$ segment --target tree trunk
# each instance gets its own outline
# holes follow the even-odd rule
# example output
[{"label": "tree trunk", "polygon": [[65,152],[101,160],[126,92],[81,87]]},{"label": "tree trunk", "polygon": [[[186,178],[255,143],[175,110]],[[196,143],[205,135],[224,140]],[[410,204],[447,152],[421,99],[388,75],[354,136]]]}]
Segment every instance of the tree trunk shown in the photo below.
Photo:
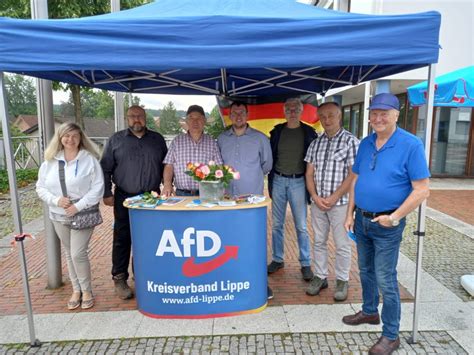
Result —
[{"label": "tree trunk", "polygon": [[80,86],[76,85],[71,85],[70,87],[72,95],[74,105],[74,109],[75,121],[84,131],[85,128],[84,123],[81,112],[81,103],[80,90]]}]

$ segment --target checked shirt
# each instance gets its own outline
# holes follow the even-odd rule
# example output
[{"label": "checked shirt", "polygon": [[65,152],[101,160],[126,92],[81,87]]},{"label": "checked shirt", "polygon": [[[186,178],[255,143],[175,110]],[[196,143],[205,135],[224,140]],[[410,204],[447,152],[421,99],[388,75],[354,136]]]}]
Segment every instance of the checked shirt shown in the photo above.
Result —
[{"label": "checked shirt", "polygon": [[[317,194],[324,198],[328,197],[335,192],[342,183],[349,173],[349,168],[353,165],[359,144],[359,140],[352,134],[342,127],[335,136],[330,139],[325,132],[316,138],[311,144],[308,149],[304,160],[309,163],[314,165],[314,181],[316,186]],[[348,194],[344,194],[335,205],[343,205],[348,203]]]},{"label": "checked shirt", "polygon": [[199,186],[198,182],[193,180],[193,178],[185,174],[187,163],[192,162],[207,163],[212,160],[217,164],[223,164],[223,163],[216,140],[207,134],[203,134],[198,142],[194,142],[189,133],[179,135],[172,141],[165,159],[163,163],[173,165],[175,187],[178,189],[193,190],[198,190]]}]

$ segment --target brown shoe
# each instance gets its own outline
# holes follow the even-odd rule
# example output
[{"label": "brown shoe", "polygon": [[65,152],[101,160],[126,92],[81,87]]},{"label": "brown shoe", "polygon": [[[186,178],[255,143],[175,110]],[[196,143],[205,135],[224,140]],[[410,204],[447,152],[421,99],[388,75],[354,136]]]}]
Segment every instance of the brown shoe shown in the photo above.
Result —
[{"label": "brown shoe", "polygon": [[400,339],[398,338],[394,340],[391,340],[384,336],[381,336],[378,340],[376,344],[375,344],[370,348],[369,353],[371,355],[389,355],[399,348],[400,344]]},{"label": "brown shoe", "polygon": [[133,292],[132,290],[127,283],[127,281],[124,274],[120,274],[113,277],[114,282],[115,286],[115,291],[119,298],[123,300],[125,300],[133,298]]},{"label": "brown shoe", "polygon": [[342,320],[344,324],[350,325],[354,325],[352,326],[363,324],[380,324],[380,318],[378,314],[370,315],[366,315],[361,311],[360,311],[353,315],[344,316]]}]

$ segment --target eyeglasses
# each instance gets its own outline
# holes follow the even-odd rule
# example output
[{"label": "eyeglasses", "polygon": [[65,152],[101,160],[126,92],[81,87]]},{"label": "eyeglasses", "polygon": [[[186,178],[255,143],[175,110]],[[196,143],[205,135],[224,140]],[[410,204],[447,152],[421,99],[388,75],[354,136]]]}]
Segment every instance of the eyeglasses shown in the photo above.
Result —
[{"label": "eyeglasses", "polygon": [[301,111],[302,110],[298,108],[296,109],[286,109],[284,110],[286,114],[296,113],[300,113]]},{"label": "eyeglasses", "polygon": [[371,170],[374,170],[376,166],[377,156],[377,152],[374,152],[372,155],[372,160],[371,158],[370,166],[369,166]]}]

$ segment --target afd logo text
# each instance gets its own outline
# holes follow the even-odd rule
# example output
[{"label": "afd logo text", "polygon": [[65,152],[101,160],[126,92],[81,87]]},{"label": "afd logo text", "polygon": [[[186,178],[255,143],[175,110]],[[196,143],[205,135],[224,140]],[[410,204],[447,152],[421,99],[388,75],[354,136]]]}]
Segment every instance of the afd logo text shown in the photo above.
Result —
[{"label": "afd logo text", "polygon": [[[163,256],[167,253],[171,253],[178,258],[186,258],[182,266],[182,272],[185,277],[197,277],[211,272],[221,267],[232,259],[238,259],[238,246],[231,246],[227,245],[223,247],[223,251],[221,251],[222,240],[217,233],[209,230],[196,230],[192,227],[188,227],[183,233],[182,238],[178,240],[172,230],[164,230],[155,255],[159,257]],[[213,258],[207,259],[203,262],[197,263],[195,258],[202,258],[214,256],[217,255]],[[196,256],[191,256],[194,248],[196,251]],[[206,244],[209,246],[206,250]]]},{"label": "afd logo text", "polygon": [[[197,257],[207,257],[215,255],[221,249],[221,240],[218,234],[212,231],[206,230],[201,230],[195,231],[195,228],[189,227],[184,232],[182,237],[179,242],[179,244],[173,230],[164,230],[156,252],[156,256],[162,256],[166,253],[172,253],[176,257],[190,257],[191,253],[192,247],[195,246]],[[211,244],[209,249],[205,249],[205,239],[211,240]]]}]

